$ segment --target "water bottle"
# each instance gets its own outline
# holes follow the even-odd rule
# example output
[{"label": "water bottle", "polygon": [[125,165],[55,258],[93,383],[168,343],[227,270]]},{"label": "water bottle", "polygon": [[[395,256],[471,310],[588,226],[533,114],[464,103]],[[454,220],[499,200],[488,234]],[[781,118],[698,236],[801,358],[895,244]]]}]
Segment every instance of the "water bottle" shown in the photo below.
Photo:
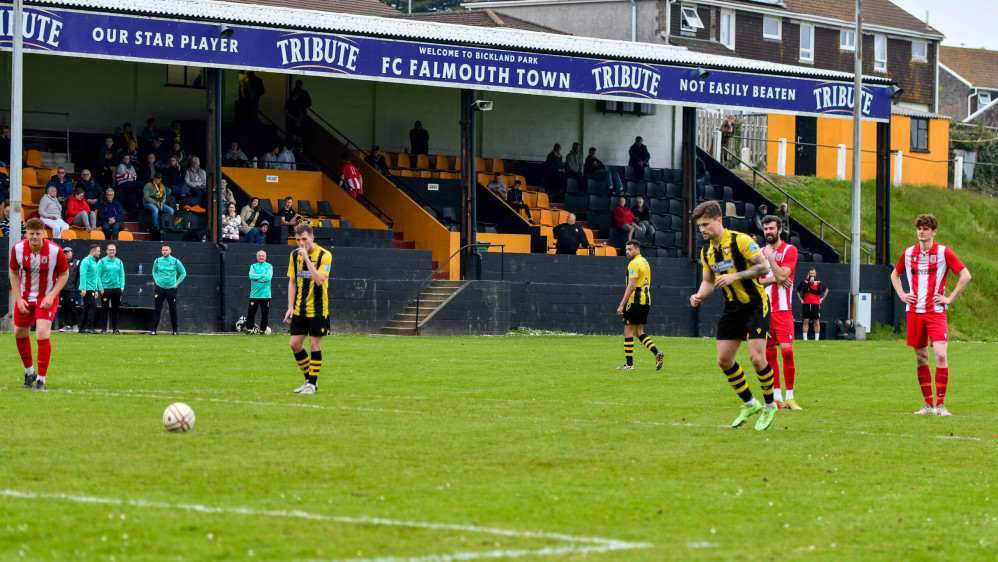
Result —
[{"label": "water bottle", "polygon": [[252,163],[252,168],[257,168],[258,166],[258,161],[257,157],[254,157]]},{"label": "water bottle", "polygon": [[143,269],[142,263],[139,263],[138,268],[138,273],[142,275]]}]

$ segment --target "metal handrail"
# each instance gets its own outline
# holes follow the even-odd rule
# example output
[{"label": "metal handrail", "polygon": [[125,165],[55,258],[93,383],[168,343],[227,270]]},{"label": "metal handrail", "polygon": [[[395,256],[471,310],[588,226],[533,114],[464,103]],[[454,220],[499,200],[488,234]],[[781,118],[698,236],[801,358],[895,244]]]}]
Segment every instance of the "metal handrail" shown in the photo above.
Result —
[{"label": "metal handrail", "polygon": [[461,252],[468,248],[475,247],[498,247],[502,248],[501,255],[501,280],[504,280],[504,250],[505,244],[493,244],[489,242],[475,242],[477,243],[464,245],[453,253],[428,276],[423,281],[419,287],[417,294],[414,331],[417,336],[419,335],[419,323],[420,325],[419,315],[421,294],[427,282],[450,261]]},{"label": "metal handrail", "polygon": [[[781,193],[787,198],[787,204],[794,203],[813,217],[818,220],[821,226],[820,231],[820,237],[824,239],[826,227],[844,239],[844,248],[843,257],[849,255],[848,246],[850,242],[850,238],[818,215],[797,199],[781,188],[772,181],[765,175],[758,171],[728,149],[722,147],[722,151],[726,153],[753,172],[753,189],[757,189],[756,177],[762,178],[767,183]],[[872,253],[865,248],[860,247],[860,250],[867,255],[867,264],[871,263]],[[789,230],[789,223],[787,226]]]},{"label": "metal handrail", "polygon": [[[69,118],[69,112],[34,111],[23,111],[23,115],[52,115],[63,116],[65,120],[65,137],[55,136],[33,135],[23,135],[23,138],[38,139],[65,140],[66,148],[65,154],[67,162],[71,161],[70,156],[70,141]],[[8,114],[8,118],[5,122],[9,123],[11,121],[9,117],[10,113],[10,108],[1,110],[0,112]],[[23,129],[30,129],[26,125],[22,125]]]}]

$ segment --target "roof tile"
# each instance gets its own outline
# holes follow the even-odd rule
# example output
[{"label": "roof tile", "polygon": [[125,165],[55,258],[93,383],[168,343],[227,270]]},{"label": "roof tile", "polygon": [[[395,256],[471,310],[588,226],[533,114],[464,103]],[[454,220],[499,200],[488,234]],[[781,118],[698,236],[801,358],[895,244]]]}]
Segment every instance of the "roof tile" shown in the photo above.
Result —
[{"label": "roof tile", "polygon": [[945,46],[940,46],[940,62],[976,87],[998,88],[998,51]]}]

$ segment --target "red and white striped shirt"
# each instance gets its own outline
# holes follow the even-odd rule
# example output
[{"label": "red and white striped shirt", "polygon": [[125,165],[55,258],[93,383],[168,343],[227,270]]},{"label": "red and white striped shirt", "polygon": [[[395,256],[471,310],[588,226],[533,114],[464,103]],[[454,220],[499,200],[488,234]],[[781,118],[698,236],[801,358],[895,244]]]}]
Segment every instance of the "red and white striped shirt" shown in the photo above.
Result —
[{"label": "red and white striped shirt", "polygon": [[346,181],[349,192],[355,199],[363,192],[362,187],[362,177],[358,169],[350,162],[345,162],[342,167],[341,172],[341,177]]},{"label": "red and white striped shirt", "polygon": [[[792,311],[791,291],[794,279],[798,256],[798,251],[796,247],[782,240],[780,245],[774,252],[774,259],[779,266],[790,269],[789,279],[791,288],[784,287],[777,283],[768,286],[767,290],[773,312],[777,312]],[[774,273],[771,271],[761,278],[763,279],[775,277]]]},{"label": "red and white striped shirt", "polygon": [[894,270],[899,274],[906,272],[910,292],[916,296],[916,302],[907,306],[907,311],[919,313],[932,312],[945,312],[946,306],[933,304],[933,297],[937,294],[945,295],[945,282],[948,271],[958,273],[965,268],[964,264],[959,260],[950,248],[934,242],[928,252],[922,252],[918,244],[906,249]]},{"label": "red and white striped shirt", "polygon": [[68,270],[68,264],[61,247],[47,239],[43,239],[43,245],[41,251],[34,253],[30,249],[29,240],[25,239],[17,243],[11,253],[9,264],[10,271],[20,271],[20,295],[30,303],[39,302],[55,286],[57,278],[61,273]]}]

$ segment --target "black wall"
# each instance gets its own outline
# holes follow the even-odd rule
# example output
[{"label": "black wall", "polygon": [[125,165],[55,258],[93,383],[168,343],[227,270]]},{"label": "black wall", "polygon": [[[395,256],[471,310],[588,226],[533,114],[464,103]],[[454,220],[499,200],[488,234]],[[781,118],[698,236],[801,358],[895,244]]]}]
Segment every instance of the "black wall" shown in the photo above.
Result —
[{"label": "black wall", "polygon": [[506,333],[510,327],[510,292],[511,284],[497,281],[470,281],[454,294],[447,303],[426,320],[419,332],[423,335],[453,335],[498,334]]}]

